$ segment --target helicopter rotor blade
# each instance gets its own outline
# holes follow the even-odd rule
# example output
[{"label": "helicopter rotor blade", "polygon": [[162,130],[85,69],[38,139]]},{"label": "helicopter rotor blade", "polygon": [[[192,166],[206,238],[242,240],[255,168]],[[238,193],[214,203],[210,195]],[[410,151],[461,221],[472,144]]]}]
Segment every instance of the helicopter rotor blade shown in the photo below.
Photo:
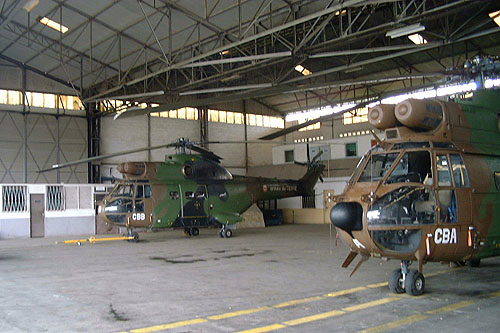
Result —
[{"label": "helicopter rotor blade", "polygon": [[[179,149],[183,147],[199,153],[220,162],[222,158],[209,150],[198,145],[201,143],[199,143],[190,141],[186,139],[180,139],[176,141],[166,144],[139,148],[107,154],[86,158],[65,163],[55,164],[49,168],[38,170],[37,173],[43,173],[63,168],[86,163],[105,159],[113,157],[125,155],[144,151],[153,150],[164,148],[175,148]],[[279,142],[263,141],[208,141],[207,144],[237,144],[241,143],[272,144],[279,144]]]},{"label": "helicopter rotor blade", "polygon": [[321,149],[313,158],[311,161],[311,163],[315,163],[321,156],[323,153],[323,152]]},{"label": "helicopter rotor blade", "polygon": [[161,145],[145,147],[124,151],[96,156],[65,163],[58,164],[54,164],[51,168],[43,169],[36,172],[41,173],[55,170],[80,164],[89,163],[87,162],[97,161],[108,158],[140,152],[150,150],[172,147],[172,143],[168,143],[170,144],[165,144]]}]

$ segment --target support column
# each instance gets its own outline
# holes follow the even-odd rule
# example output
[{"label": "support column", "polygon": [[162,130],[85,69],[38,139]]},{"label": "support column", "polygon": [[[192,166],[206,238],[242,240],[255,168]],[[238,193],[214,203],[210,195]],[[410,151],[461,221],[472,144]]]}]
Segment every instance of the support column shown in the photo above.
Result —
[{"label": "support column", "polygon": [[[88,139],[88,157],[94,157],[100,155],[100,118],[97,114],[97,103],[89,103],[86,105],[87,115],[87,121],[88,129],[87,133]],[[101,183],[101,169],[100,165],[95,165],[90,162],[88,164],[88,183]]]},{"label": "support column", "polygon": [[203,147],[208,149],[208,144],[206,143],[208,140],[208,108],[206,107],[201,107],[199,108],[198,109],[198,116],[200,124],[200,140],[201,144]]},{"label": "support column", "polygon": [[243,116],[244,130],[245,150],[245,166],[246,174],[248,174],[248,167],[249,169],[248,160],[248,145],[247,141],[248,141],[247,122],[246,104],[246,100],[243,100],[242,102]]},{"label": "support column", "polygon": [[23,141],[24,157],[23,161],[24,177],[24,183],[28,183],[28,166],[27,168],[28,160],[28,132],[27,128],[28,116],[26,108],[26,68],[22,66],[22,93],[23,115],[23,123],[24,127],[23,132]]}]

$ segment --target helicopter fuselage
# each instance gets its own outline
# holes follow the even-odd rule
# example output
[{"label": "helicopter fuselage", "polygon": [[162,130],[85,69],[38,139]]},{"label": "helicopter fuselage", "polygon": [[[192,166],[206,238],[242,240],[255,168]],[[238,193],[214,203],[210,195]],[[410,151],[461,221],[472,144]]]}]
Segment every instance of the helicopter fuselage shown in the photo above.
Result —
[{"label": "helicopter fuselage", "polygon": [[[348,266],[357,253],[366,257],[381,257],[399,259],[403,261],[418,261],[420,273],[426,261],[454,261],[471,260],[500,255],[500,129],[497,125],[500,96],[499,91],[477,91],[472,99],[457,102],[417,101],[410,102],[422,108],[418,121],[411,125],[405,124],[398,117],[399,126],[384,128],[386,138],[366,153],[359,163],[342,195],[334,198],[336,204],[331,211],[331,220],[351,249],[351,254],[344,263],[344,267]],[[399,110],[400,114],[407,114],[408,109]],[[431,113],[431,117],[425,117],[425,112]],[[418,126],[427,123],[430,127]],[[439,109],[439,113],[432,109]]]},{"label": "helicopter fuselage", "polygon": [[99,214],[107,223],[131,229],[136,228],[183,228],[188,229],[212,226],[231,226],[243,220],[241,214],[257,201],[274,199],[307,194],[314,186],[324,166],[320,165],[310,169],[301,180],[284,180],[256,177],[233,176],[216,161],[207,159],[200,155],[178,154],[167,156],[165,162],[160,163],[138,162],[130,162],[121,164],[118,169],[127,178],[118,182],[108,195],[99,204]]}]

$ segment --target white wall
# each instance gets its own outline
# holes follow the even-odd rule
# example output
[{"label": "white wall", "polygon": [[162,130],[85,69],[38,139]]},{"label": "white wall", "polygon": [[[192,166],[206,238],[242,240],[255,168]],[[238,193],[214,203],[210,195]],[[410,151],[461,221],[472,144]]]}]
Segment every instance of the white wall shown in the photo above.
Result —
[{"label": "white wall", "polygon": [[[357,153],[356,157],[358,158],[364,155],[371,147],[371,140],[374,138],[370,135],[365,135],[361,136],[356,136],[331,140],[310,142],[309,147],[316,147],[329,146],[330,152],[330,159],[333,160],[346,158],[346,144],[355,142],[357,145]],[[273,155],[272,160],[274,165],[285,164],[285,151],[290,150],[294,150],[295,161],[304,162],[307,160],[307,143],[294,143],[292,144],[282,145],[273,147],[272,151]]]},{"label": "white wall", "polygon": [[[0,197],[0,239],[13,238],[29,238],[31,233],[31,212],[30,202],[31,194],[43,194],[45,202],[44,205],[44,231],[45,237],[71,235],[94,235],[96,231],[95,211],[94,202],[94,185],[69,184],[65,184],[63,192],[65,198],[64,205],[65,209],[58,211],[47,211],[47,188],[48,184],[26,184],[26,211],[18,212],[3,212],[3,196]],[[0,184],[0,193],[4,191],[3,187],[9,185]]]}]

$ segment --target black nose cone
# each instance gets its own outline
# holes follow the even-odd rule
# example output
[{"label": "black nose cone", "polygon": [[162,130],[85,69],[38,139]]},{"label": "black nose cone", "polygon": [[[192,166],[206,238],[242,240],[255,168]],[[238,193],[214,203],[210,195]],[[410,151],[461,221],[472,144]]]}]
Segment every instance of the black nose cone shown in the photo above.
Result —
[{"label": "black nose cone", "polygon": [[362,207],[359,203],[353,202],[340,202],[334,206],[331,210],[330,215],[331,222],[337,227],[349,233],[353,231],[359,231],[363,229],[362,221],[362,217],[363,211]]}]

